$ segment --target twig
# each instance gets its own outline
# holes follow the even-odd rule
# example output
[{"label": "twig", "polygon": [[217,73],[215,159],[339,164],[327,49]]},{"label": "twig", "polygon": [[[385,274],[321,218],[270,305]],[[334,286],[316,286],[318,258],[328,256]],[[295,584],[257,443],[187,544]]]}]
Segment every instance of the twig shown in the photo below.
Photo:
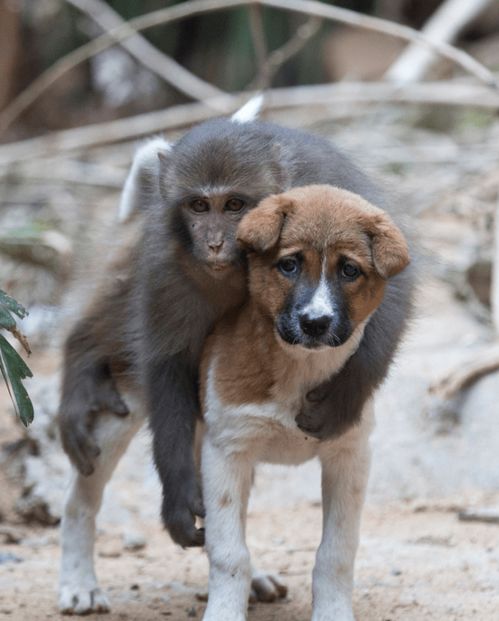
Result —
[{"label": "twig", "polygon": [[177,21],[183,18],[218,10],[238,7],[257,3],[263,5],[316,16],[391,35],[409,41],[414,41],[432,49],[437,53],[448,58],[490,86],[496,86],[495,78],[491,72],[465,52],[447,44],[432,41],[417,31],[405,26],[338,7],[323,4],[314,0],[188,0],[184,3],[166,8],[135,18],[89,42],[59,60],[36,79],[0,114],[0,134],[6,130],[30,105],[56,81],[71,69],[113,45],[126,39],[140,31],[156,26]]},{"label": "twig", "polygon": [[467,363],[461,363],[454,369],[441,378],[430,385],[427,392],[432,396],[442,402],[449,401],[456,398],[463,391],[484,376],[495,371],[499,370],[499,343],[485,349]]},{"label": "twig", "polygon": [[[201,100],[222,95],[223,91],[194,75],[173,59],[160,51],[141,35],[135,32],[127,39],[119,41],[120,45],[126,50],[141,64],[174,88],[191,98]],[[125,20],[108,5],[101,0],[65,0],[70,4],[88,16],[106,32],[126,24]]]},{"label": "twig", "polygon": [[257,70],[257,77],[255,80],[255,88],[258,90],[262,90],[268,87],[269,85],[264,69],[268,53],[263,23],[262,12],[262,7],[255,4],[250,6],[249,10],[250,22],[250,30],[256,58]]},{"label": "twig", "polygon": [[261,84],[270,86],[273,78],[282,65],[289,61],[290,59],[301,51],[312,37],[317,33],[323,23],[322,19],[313,16],[303,24],[299,26],[292,38],[271,53],[256,77],[248,87],[249,89],[262,88]]},{"label": "twig", "polygon": [[[385,82],[359,83],[338,83],[331,85],[323,85],[274,89],[267,91],[265,105],[269,110],[279,110],[305,106],[310,109],[317,107],[335,111],[340,104],[348,105],[348,110],[351,115],[353,104],[368,104],[384,102],[406,104],[430,104],[474,107],[499,111],[499,93],[483,86],[449,81],[413,84],[402,87]],[[179,129],[213,117],[213,107],[225,108],[228,114],[248,99],[246,92],[233,96],[226,96],[204,103],[194,103],[171,107],[165,110],[53,133],[40,137],[0,146],[0,167],[33,159],[134,139],[163,131]]]},{"label": "twig", "polygon": [[499,336],[499,191],[496,200],[494,228],[494,251],[492,277],[491,298],[492,316],[493,324],[497,335]]},{"label": "twig", "polygon": [[497,88],[498,84],[493,73],[467,53],[449,44],[432,40],[420,32],[407,26],[379,18],[362,14],[346,9],[321,3],[314,0],[257,0],[264,5],[313,15],[329,20],[342,22],[350,25],[387,34],[404,40],[417,43],[432,50],[436,53],[447,58],[491,87]]},{"label": "twig", "polygon": [[[435,12],[424,26],[421,32],[431,40],[449,43],[454,41],[464,27],[485,9],[487,5],[491,4],[491,0],[450,0],[446,0]],[[385,76],[388,79],[397,83],[404,83],[416,81],[424,77],[436,59],[434,52],[413,43],[406,48],[395,62],[388,70]]]}]

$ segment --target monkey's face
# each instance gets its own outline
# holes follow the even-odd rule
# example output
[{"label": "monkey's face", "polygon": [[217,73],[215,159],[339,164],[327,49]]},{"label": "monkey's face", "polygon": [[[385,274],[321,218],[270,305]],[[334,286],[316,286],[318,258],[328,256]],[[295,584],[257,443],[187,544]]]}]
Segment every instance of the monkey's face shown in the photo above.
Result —
[{"label": "monkey's face", "polygon": [[183,240],[192,256],[200,262],[214,277],[221,277],[236,266],[240,265],[243,255],[236,239],[236,231],[239,223],[244,215],[256,202],[249,197],[241,194],[225,193],[221,192],[209,195],[191,196],[183,200],[177,208],[178,215],[177,219],[183,234]]},{"label": "monkey's face", "polygon": [[281,191],[286,179],[279,161],[281,155],[279,149],[264,132],[246,125],[219,119],[195,127],[179,140],[168,153],[161,154],[160,189],[175,236],[185,250],[213,275],[220,278],[243,262],[244,256],[236,241],[236,229],[243,216],[266,196]]},{"label": "monkey's face", "polygon": [[340,346],[348,340],[356,328],[366,320],[382,301],[387,279],[403,270],[409,262],[407,243],[400,231],[386,214],[357,195],[331,186],[319,185],[293,189],[289,192],[267,198],[242,221],[237,236],[250,252],[249,260],[250,294],[264,312],[273,320],[277,337],[289,345],[311,348]]}]

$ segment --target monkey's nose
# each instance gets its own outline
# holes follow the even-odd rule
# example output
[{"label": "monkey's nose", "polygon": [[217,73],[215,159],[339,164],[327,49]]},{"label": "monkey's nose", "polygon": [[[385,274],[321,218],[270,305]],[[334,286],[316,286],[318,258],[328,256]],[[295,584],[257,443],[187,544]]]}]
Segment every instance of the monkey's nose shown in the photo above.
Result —
[{"label": "monkey's nose", "polygon": [[312,317],[305,313],[305,314],[300,315],[299,319],[301,328],[304,333],[309,336],[314,337],[319,337],[324,335],[327,331],[330,325],[332,320],[331,316],[327,315],[312,318]]},{"label": "monkey's nose", "polygon": [[218,240],[216,241],[212,241],[208,242],[208,245],[210,249],[211,250],[216,254],[218,254],[222,248],[224,244],[224,240]]}]

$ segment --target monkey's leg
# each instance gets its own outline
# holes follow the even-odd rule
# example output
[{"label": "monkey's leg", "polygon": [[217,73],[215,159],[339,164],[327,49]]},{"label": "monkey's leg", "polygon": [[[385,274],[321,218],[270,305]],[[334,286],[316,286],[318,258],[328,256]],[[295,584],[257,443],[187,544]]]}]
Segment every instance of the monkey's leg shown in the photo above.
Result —
[{"label": "monkey's leg", "polygon": [[74,470],[72,479],[66,501],[61,526],[61,540],[62,554],[60,570],[59,605],[60,611],[67,614],[85,614],[91,612],[106,612],[110,609],[107,597],[99,588],[94,568],[95,519],[100,507],[105,486],[125,450],[145,419],[141,411],[138,409],[125,419],[119,419],[109,414],[100,416],[95,430],[97,441],[102,450],[96,459],[93,475],[86,477]]},{"label": "monkey's leg", "polygon": [[[93,472],[95,459],[99,454],[100,448],[92,432],[93,424],[97,414],[104,412],[110,412],[120,416],[127,416],[128,410],[117,389],[110,370],[109,362],[99,350],[99,337],[96,333],[95,323],[100,319],[92,315],[82,319],[74,328],[66,342],[64,368],[59,419],[59,425],[63,447],[73,463],[82,474],[89,475]],[[105,316],[115,316],[107,310],[103,312]],[[113,329],[112,324],[109,329]]]}]

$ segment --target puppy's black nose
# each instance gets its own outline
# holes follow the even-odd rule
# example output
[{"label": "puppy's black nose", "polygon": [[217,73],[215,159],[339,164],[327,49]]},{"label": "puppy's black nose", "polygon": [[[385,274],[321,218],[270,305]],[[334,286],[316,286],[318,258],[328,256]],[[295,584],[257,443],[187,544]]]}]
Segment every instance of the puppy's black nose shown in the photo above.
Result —
[{"label": "puppy's black nose", "polygon": [[327,331],[331,323],[332,319],[330,315],[325,315],[318,317],[312,317],[307,314],[302,314],[299,319],[301,328],[304,333],[309,336],[314,337],[319,337],[324,335]]}]

